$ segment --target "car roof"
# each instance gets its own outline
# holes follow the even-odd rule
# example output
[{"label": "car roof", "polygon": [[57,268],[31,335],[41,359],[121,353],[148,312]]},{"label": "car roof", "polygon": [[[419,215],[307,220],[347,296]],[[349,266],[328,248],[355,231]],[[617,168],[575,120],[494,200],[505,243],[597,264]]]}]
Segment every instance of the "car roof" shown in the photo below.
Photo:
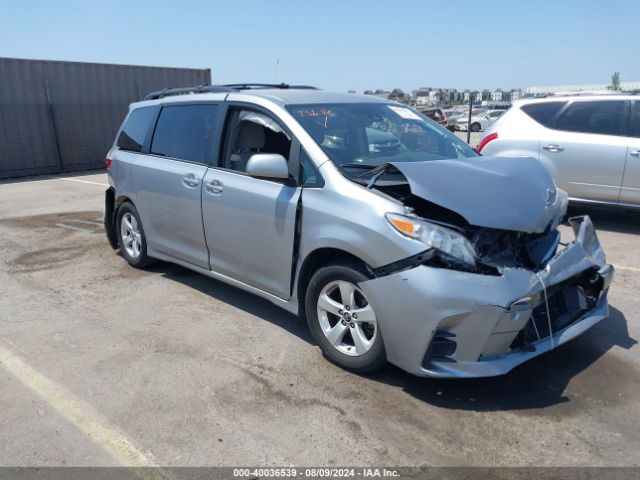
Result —
[{"label": "car roof", "polygon": [[559,101],[588,101],[619,100],[640,100],[640,96],[631,94],[620,94],[612,93],[608,94],[605,93],[601,94],[593,94],[571,95],[551,95],[543,97],[523,99],[515,100],[514,105],[519,106],[534,103],[539,103]]},{"label": "car roof", "polygon": [[273,102],[281,106],[297,104],[320,104],[343,103],[380,103],[387,104],[395,102],[372,95],[367,95],[348,93],[332,92],[314,89],[278,88],[260,88],[226,92],[204,93],[192,93],[162,97],[157,99],[140,101],[131,104],[131,108],[168,103],[175,103],[201,101],[221,101],[231,95],[233,99],[238,100],[245,96],[249,101],[251,97],[262,98]]}]

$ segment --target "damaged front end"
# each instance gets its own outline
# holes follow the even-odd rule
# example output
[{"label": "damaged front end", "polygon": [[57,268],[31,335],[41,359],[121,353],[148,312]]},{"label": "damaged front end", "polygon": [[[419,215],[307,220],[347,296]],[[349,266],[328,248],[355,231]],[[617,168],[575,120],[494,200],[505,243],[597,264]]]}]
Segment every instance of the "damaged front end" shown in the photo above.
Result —
[{"label": "damaged front end", "polygon": [[[607,292],[613,277],[613,267],[607,263],[589,216],[570,218],[575,240],[561,245],[558,225],[567,210],[566,193],[556,190],[548,175],[529,162],[525,167],[525,176],[504,171],[503,162],[491,160],[479,167],[484,170],[484,185],[473,184],[466,192],[450,186],[455,182],[423,181],[425,174],[443,175],[427,167],[395,165],[407,180],[379,182],[375,188],[402,201],[410,215],[429,225],[433,223],[466,239],[476,255],[472,264],[458,250],[431,248],[404,261],[376,269],[376,278],[359,284],[376,311],[390,362],[416,375],[443,377],[472,377],[504,374],[521,363],[567,342],[608,316]],[[447,192],[466,196],[467,203],[456,197],[450,202],[446,201]],[[491,190],[509,184],[506,195]],[[465,207],[475,195],[479,195],[474,208]],[[523,192],[535,195],[528,199],[518,197]],[[451,204],[465,208],[450,209]],[[429,187],[434,187],[431,197]]]}]

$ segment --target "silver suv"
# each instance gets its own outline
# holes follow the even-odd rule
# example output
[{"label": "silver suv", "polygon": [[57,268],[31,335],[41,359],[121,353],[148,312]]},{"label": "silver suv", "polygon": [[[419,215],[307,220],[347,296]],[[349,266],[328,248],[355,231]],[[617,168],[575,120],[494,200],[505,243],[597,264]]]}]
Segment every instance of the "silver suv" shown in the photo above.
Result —
[{"label": "silver suv", "polygon": [[571,218],[576,239],[561,246],[557,226],[565,214],[568,199],[537,160],[480,156],[451,133],[411,108],[374,97],[323,92],[309,87],[236,85],[162,91],[132,105],[107,159],[110,187],[106,193],[105,225],[109,241],[132,266],[145,267],[154,259],[172,262],[258,295],[306,319],[316,341],[330,361],[356,372],[372,371],[390,362],[418,376],[463,377],[500,375],[521,363],[566,342],[608,316],[607,293],[613,275],[588,217]]},{"label": "silver suv", "polygon": [[539,159],[552,175],[558,186],[567,191],[571,201],[618,205],[628,207],[640,207],[640,97],[631,95],[603,95],[593,96],[554,97],[516,102],[512,108],[487,129],[478,149],[485,155],[528,156]]}]

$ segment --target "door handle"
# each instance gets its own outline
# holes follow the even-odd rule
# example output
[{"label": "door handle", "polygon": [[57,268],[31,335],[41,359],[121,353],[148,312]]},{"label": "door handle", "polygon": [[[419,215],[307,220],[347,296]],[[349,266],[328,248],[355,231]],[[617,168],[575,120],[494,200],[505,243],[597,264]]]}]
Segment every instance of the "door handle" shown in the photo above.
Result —
[{"label": "door handle", "polygon": [[640,159],[640,150],[637,150],[630,152],[630,156],[631,155],[635,157],[639,157]]},{"label": "door handle", "polygon": [[197,187],[200,183],[200,179],[194,174],[189,174],[182,178],[182,180],[183,184],[188,187],[193,188]]},{"label": "door handle", "polygon": [[543,149],[544,149],[551,152],[560,152],[564,150],[564,148],[558,145],[554,144],[550,144],[543,147]]},{"label": "door handle", "polygon": [[223,185],[222,181],[221,181],[217,179],[212,179],[209,183],[205,184],[205,189],[209,194],[213,195],[217,195],[221,194],[224,189],[224,185]]}]

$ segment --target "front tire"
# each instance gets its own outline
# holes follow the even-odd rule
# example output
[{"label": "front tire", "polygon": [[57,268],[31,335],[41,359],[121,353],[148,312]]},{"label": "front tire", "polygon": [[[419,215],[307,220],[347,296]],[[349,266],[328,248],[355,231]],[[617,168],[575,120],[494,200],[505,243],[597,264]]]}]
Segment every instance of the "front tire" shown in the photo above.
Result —
[{"label": "front tire", "polygon": [[472,132],[480,132],[481,130],[481,125],[478,123],[473,123],[470,128]]},{"label": "front tire", "polygon": [[153,260],[147,255],[147,244],[141,220],[135,206],[128,202],[126,202],[119,207],[116,223],[116,227],[118,236],[118,242],[121,254],[129,264],[137,268],[144,268],[152,264]]},{"label": "front tire", "polygon": [[369,279],[356,264],[339,263],[320,268],[312,277],[308,286],[305,299],[305,308],[308,325],[314,338],[328,359],[342,368],[359,373],[371,372],[382,368],[387,362],[382,336],[374,310],[358,284]]}]

